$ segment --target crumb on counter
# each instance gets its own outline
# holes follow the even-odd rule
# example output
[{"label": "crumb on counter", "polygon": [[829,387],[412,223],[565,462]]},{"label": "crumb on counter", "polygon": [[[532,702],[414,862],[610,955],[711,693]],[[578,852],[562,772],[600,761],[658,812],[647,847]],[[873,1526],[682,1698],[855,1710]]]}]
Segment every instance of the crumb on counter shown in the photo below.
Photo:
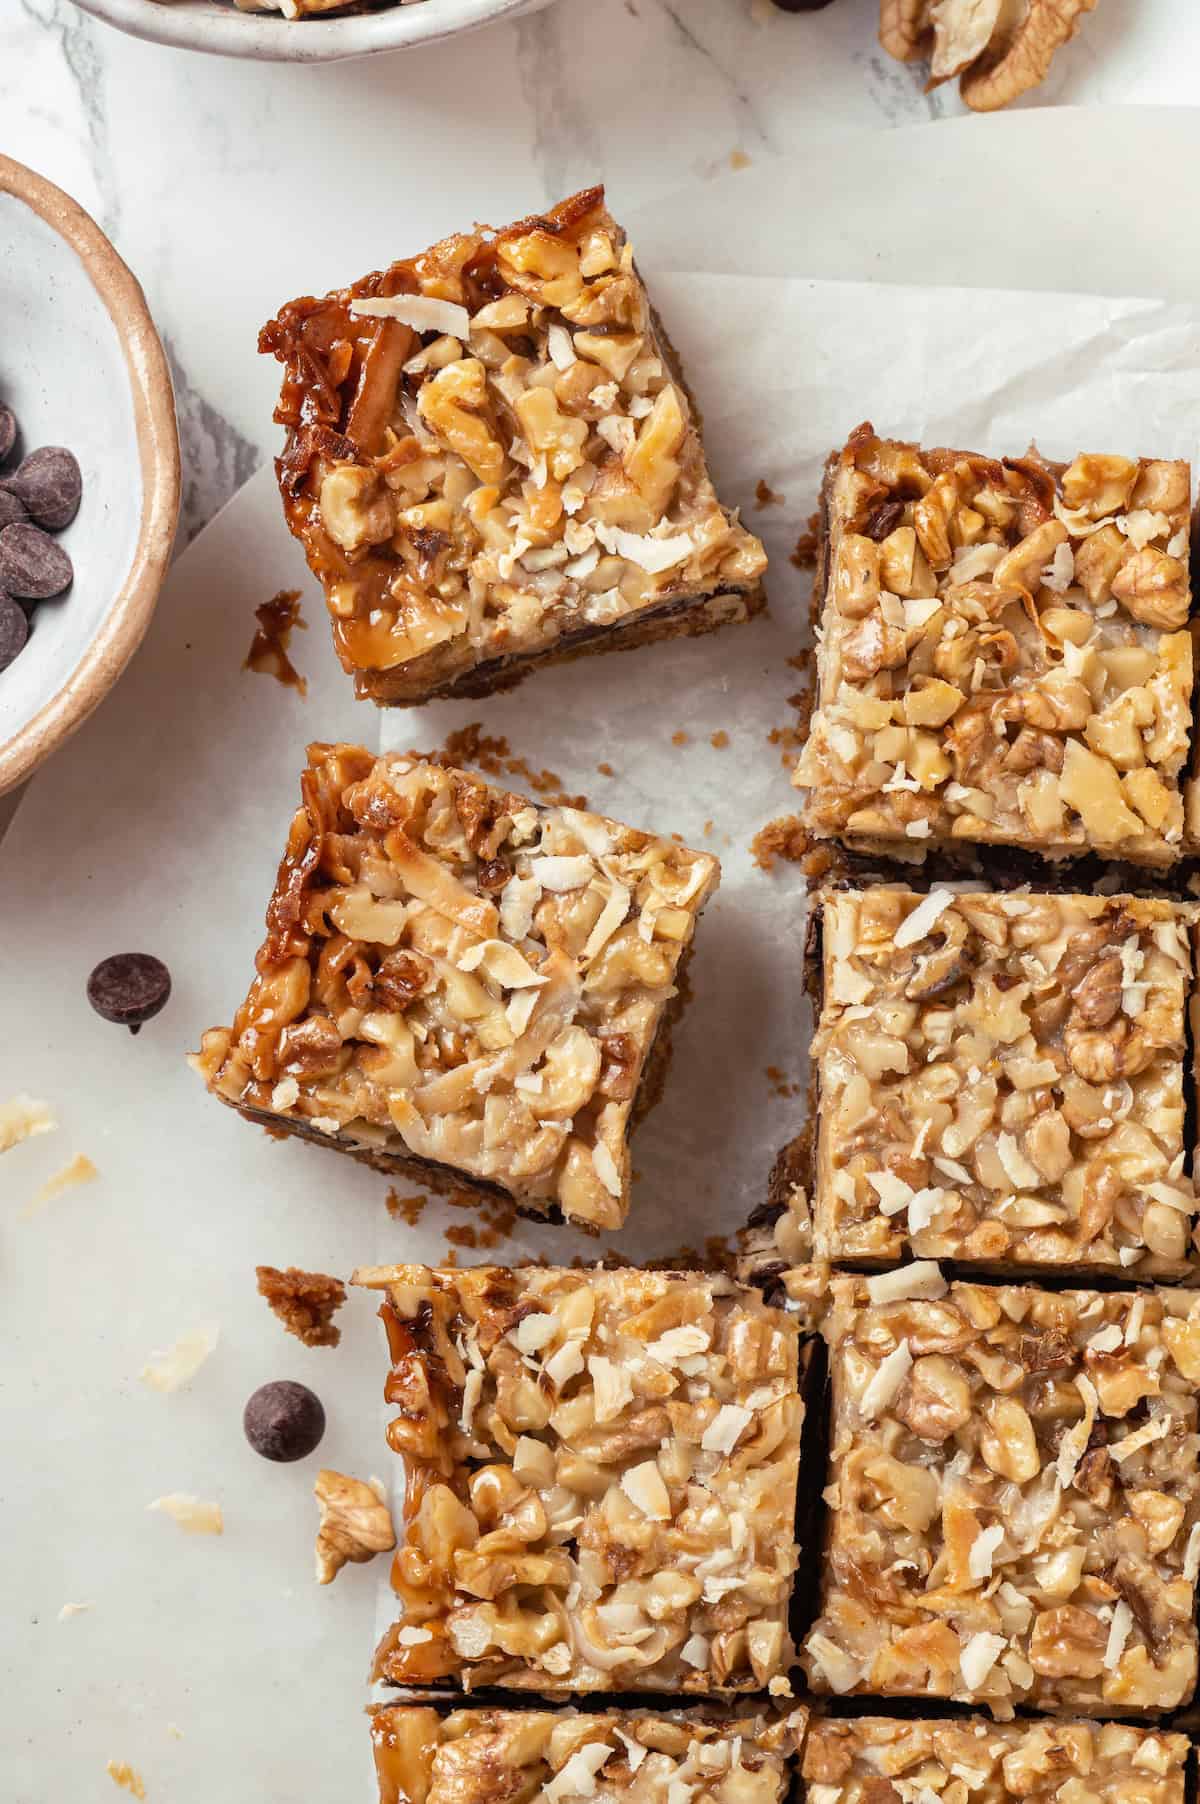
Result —
[{"label": "crumb on counter", "polygon": [[307,622],[303,619],[300,606],[301,590],[284,590],[276,593],[272,598],[254,609],[258,625],[242,668],[254,673],[272,676],[283,686],[294,688],[302,698],[307,695],[307,681],[292,664],[288,651],[292,632],[296,629],[307,630]]},{"label": "crumb on counter", "polygon": [[147,1796],[144,1780],[138,1771],[127,1762],[110,1759],[106,1764],[106,1771],[116,1786],[129,1792],[135,1799],[145,1800]]},{"label": "crumb on counter", "polygon": [[282,1270],[266,1265],[256,1267],[257,1289],[286,1330],[308,1347],[337,1346],[340,1340],[340,1330],[333,1322],[333,1317],[346,1301],[345,1285],[338,1279],[325,1274],[309,1272],[293,1267]]},{"label": "crumb on counter", "polygon": [[73,1188],[96,1179],[99,1174],[96,1165],[85,1154],[78,1154],[64,1167],[44,1183],[20,1212],[21,1220],[27,1220],[49,1202]]},{"label": "crumb on counter", "polygon": [[217,1346],[220,1329],[216,1323],[206,1322],[179,1339],[166,1351],[154,1353],[140,1373],[140,1379],[151,1389],[168,1395],[190,1382]]},{"label": "crumb on counter", "polygon": [[773,489],[763,477],[756,482],[756,505],[759,510],[774,505],[782,504],[786,498],[783,494]]},{"label": "crumb on counter", "polygon": [[777,859],[799,863],[809,848],[808,835],[799,817],[794,814],[773,819],[757,832],[751,842],[751,850],[756,866],[767,872],[772,870]]}]

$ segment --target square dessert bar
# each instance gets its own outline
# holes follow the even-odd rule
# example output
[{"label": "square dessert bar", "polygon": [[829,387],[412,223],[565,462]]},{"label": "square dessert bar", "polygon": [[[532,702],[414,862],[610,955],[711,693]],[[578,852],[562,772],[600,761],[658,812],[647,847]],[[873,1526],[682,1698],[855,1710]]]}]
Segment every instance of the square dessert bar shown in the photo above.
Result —
[{"label": "square dessert bar", "polygon": [[259,344],[286,366],[277,419],[289,432],[277,469],[287,520],[326,593],[337,653],[360,695],[385,705],[491,692],[551,659],[703,632],[761,609],[764,548],[718,500],[708,474],[696,416],[635,267],[631,248],[596,187],[502,230],[478,227],[325,297],[292,301],[264,328]]},{"label": "square dessert bar", "polygon": [[994,1723],[982,1718],[901,1720],[876,1718],[813,1721],[806,1739],[802,1766],[805,1804],[944,1804],[1008,1804],[1009,1799],[1051,1804],[1185,1804],[1189,1744],[1185,1735],[1115,1723],[1056,1721]]},{"label": "square dessert bar", "polygon": [[398,1266],[360,1270],[354,1281],[380,1291],[392,1365],[384,1395],[398,1410],[387,1439],[405,1465],[406,1522],[391,1574],[403,1611],[376,1651],[375,1678],[405,1685],[452,1682],[467,1691],[488,1684],[547,1693],[623,1692],[720,1693],[766,1688],[788,1695],[788,1606],[797,1559],[794,1529],[802,1420],[798,1324],[754,1292],[712,1273]]},{"label": "square dessert bar", "polygon": [[828,463],[822,497],[817,711],[793,781],[808,792],[804,819],[812,834],[909,857],[962,842],[1017,846],[1048,856],[1100,854],[1157,867],[1179,859],[1184,829],[1183,774],[1189,748],[1193,675],[1189,573],[1190,470],[1186,462],[1082,454],[1066,467],[1037,456],[1002,460],[880,439],[864,424]]},{"label": "square dessert bar", "polygon": [[[706,1716],[694,1711],[656,1714],[641,1710],[602,1712],[462,1709],[446,1715],[414,1705],[385,1705],[371,1709],[371,1731],[381,1804],[522,1804],[539,1798],[565,1804],[596,1798],[617,1804],[787,1804],[793,1755],[803,1734],[807,1713],[799,1708],[777,1718]],[[1160,1804],[1183,1804],[1164,1795]]]},{"label": "square dessert bar", "polygon": [[1193,1178],[1185,1169],[1184,1089],[1195,905],[1127,896],[962,893],[880,888],[825,893],[820,903],[822,1004],[814,1051],[819,1083],[817,1168],[813,1202],[812,1251],[818,1259],[893,1262],[908,1252],[1010,1270],[1017,1266],[1174,1279],[1198,1271]]},{"label": "square dessert bar", "polygon": [[598,1230],[620,1227],[629,1204],[628,1130],[667,1052],[663,1024],[700,909],[720,878],[716,859],[588,812],[535,804],[456,769],[345,745],[313,745],[272,900],[254,982],[231,1027],[209,1030],[195,1062],[214,1094],[252,1120],[297,1133],[418,1181],[471,1186],[510,1197],[525,1212]]},{"label": "square dessert bar", "polygon": [[944,1283],[935,1264],[919,1263],[871,1278],[834,1278],[828,1321],[833,1408],[826,1545],[819,1618],[806,1640],[803,1663],[817,1692],[951,1698],[1011,1717],[1014,1706],[1068,1713],[1131,1714],[1169,1710],[1190,1699],[1197,1674],[1196,1579],[1200,1563],[1200,1484],[1197,1385],[1200,1380],[1200,1296],[1184,1291],[1094,1292]]}]

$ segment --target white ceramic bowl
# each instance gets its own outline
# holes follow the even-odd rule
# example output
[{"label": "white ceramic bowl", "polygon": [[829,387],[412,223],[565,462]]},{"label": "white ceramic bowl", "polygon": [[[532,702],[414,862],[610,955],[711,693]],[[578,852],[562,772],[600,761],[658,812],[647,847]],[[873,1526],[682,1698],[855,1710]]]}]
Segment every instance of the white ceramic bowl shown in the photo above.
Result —
[{"label": "white ceramic bowl", "polygon": [[77,518],[58,538],[73,560],[76,579],[64,596],[39,604],[27,646],[0,676],[0,795],[25,779],[97,706],[117,679],[146,632],[168,564],[178,515],[180,470],[173,395],[166,360],[140,287],[96,223],[63,192],[21,165],[0,155],[0,396],[18,416],[23,453],[45,444],[64,444],[75,452],[83,472],[83,499]]},{"label": "white ceramic bowl", "polygon": [[436,42],[492,22],[540,9],[548,0],[416,0],[350,16],[337,15],[289,20],[278,13],[247,13],[219,0],[76,0],[83,10],[134,36],[179,48],[257,60],[310,63],[340,60]]}]

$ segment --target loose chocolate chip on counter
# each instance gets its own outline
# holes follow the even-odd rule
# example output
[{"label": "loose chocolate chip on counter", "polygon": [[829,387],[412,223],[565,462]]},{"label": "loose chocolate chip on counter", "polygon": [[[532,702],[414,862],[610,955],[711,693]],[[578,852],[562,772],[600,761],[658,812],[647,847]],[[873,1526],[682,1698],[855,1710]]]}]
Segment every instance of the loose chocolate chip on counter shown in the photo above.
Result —
[{"label": "loose chocolate chip on counter", "polygon": [[18,425],[15,414],[6,404],[0,401],[0,464],[7,460],[14,448],[18,433]]},{"label": "loose chocolate chip on counter", "polygon": [[29,518],[26,508],[17,495],[0,486],[0,530],[13,523],[26,522]]},{"label": "loose chocolate chip on counter", "polygon": [[264,1458],[282,1463],[299,1460],[313,1452],[322,1439],[326,1424],[325,1411],[318,1397],[304,1385],[293,1381],[276,1381],[265,1384],[253,1393],[244,1410],[243,1423],[245,1434],[252,1448]]},{"label": "loose chocolate chip on counter", "polygon": [[38,527],[26,522],[15,522],[0,529],[0,588],[21,599],[43,600],[56,596],[70,586],[74,575],[72,563],[66,552]]},{"label": "loose chocolate chip on counter", "polygon": [[3,487],[19,498],[34,521],[46,529],[56,531],[63,529],[73,520],[79,508],[82,492],[82,479],[79,464],[73,453],[64,447],[46,446],[29,453],[13,475],[3,478]]},{"label": "loose chocolate chip on counter", "polygon": [[806,12],[821,10],[833,2],[831,0],[773,0],[779,10],[795,13]]},{"label": "loose chocolate chip on counter", "polygon": [[28,638],[29,624],[24,611],[16,600],[0,591],[0,672],[4,672],[24,648]]},{"label": "loose chocolate chip on counter", "polygon": [[165,1005],[171,993],[171,977],[166,965],[153,955],[141,953],[125,953],[111,956],[97,964],[88,978],[87,995],[92,1007],[104,1018],[137,1032],[142,1024],[158,1014]]}]

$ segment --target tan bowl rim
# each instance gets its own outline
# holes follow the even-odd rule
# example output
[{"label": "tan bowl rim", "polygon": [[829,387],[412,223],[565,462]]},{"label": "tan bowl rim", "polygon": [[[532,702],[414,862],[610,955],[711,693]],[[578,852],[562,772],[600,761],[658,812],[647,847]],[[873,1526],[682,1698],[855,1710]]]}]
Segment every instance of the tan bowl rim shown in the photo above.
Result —
[{"label": "tan bowl rim", "polygon": [[113,323],[126,360],[141,470],[143,499],[138,538],[127,576],[77,663],[47,702],[0,747],[0,795],[25,780],[95,710],[123,671],[149,627],[171,554],[180,505],[180,457],[173,392],[167,361],[141,286],[94,220],[61,189],[14,160],[0,154],[0,193],[9,193],[46,221],[76,254]]}]

